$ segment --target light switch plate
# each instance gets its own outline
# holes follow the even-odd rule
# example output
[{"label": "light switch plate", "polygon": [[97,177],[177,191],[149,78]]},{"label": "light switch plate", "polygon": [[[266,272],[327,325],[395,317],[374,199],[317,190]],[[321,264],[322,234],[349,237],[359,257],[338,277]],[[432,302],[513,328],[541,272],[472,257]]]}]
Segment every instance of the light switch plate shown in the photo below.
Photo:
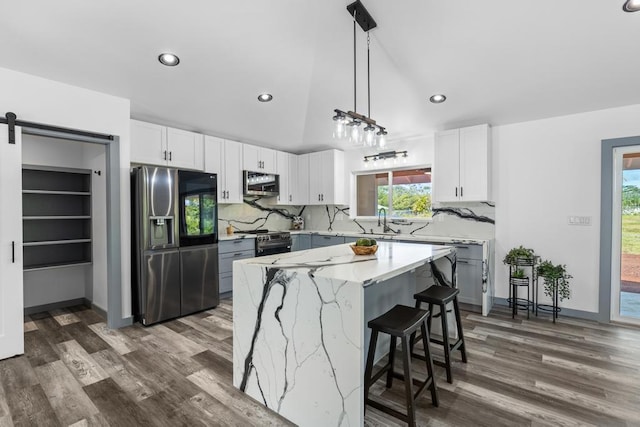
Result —
[{"label": "light switch plate", "polygon": [[591,224],[591,216],[568,216],[568,224],[571,225],[586,226],[590,226]]}]

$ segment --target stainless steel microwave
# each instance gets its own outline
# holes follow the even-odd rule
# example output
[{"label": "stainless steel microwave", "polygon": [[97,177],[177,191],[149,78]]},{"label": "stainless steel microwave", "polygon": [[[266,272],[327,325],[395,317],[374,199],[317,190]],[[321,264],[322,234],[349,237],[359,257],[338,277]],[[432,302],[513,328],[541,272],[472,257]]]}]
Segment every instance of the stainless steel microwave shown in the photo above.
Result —
[{"label": "stainless steel microwave", "polygon": [[243,174],[244,178],[244,195],[266,196],[270,197],[279,196],[279,176],[276,174],[271,174],[260,172],[249,171],[245,170]]}]

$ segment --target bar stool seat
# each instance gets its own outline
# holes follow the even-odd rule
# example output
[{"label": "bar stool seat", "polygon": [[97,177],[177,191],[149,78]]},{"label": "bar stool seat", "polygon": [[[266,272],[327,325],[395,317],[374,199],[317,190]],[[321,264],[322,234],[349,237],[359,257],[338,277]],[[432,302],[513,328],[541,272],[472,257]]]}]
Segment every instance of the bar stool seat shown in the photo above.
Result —
[{"label": "bar stool seat", "polygon": [[[430,338],[430,342],[442,345],[444,349],[444,362],[437,360],[433,360],[434,364],[446,368],[447,382],[452,383],[451,362],[451,351],[460,350],[463,363],[467,363],[467,359],[458,301],[457,297],[459,293],[458,289],[445,286],[433,285],[427,289],[414,295],[416,302],[416,308],[420,308],[422,303],[429,303],[429,313],[427,321],[427,328],[430,335],[431,331],[431,325],[433,314],[433,305],[439,305],[442,328],[443,339],[439,340],[434,338]],[[450,344],[449,339],[446,304],[453,303],[457,330],[458,334],[458,339],[455,343]],[[420,337],[416,338],[414,333],[411,338],[411,355],[422,360],[422,355],[413,352],[413,347],[416,341],[424,337]],[[423,339],[423,342],[428,341]]]},{"label": "bar stool seat", "polygon": [[[438,407],[438,397],[434,374],[434,370],[429,345],[424,345],[424,359],[426,363],[428,377],[423,381],[412,378],[411,363],[410,337],[419,329],[428,339],[428,330],[425,324],[430,312],[421,309],[400,305],[396,305],[384,314],[368,322],[368,326],[372,331],[365,373],[365,389],[364,393],[365,409],[367,404],[406,422],[411,426],[416,426],[415,413],[415,401],[425,389],[429,388],[431,392],[432,404]],[[407,409],[407,415],[399,412],[375,400],[369,399],[369,391],[371,386],[386,373],[386,387],[390,389],[394,377],[403,380],[405,385],[405,394]],[[388,362],[380,371],[372,375],[375,352],[379,332],[389,334],[391,339]],[[397,338],[401,339],[403,355],[403,367],[404,375],[393,371]],[[419,386],[417,392],[413,394],[413,385]]]}]

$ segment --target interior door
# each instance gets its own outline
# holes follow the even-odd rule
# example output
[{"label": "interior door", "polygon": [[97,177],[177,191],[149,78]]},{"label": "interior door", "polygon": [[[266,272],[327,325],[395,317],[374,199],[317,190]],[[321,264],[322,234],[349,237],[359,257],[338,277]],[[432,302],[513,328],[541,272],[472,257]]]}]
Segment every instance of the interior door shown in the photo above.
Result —
[{"label": "interior door", "polygon": [[613,153],[613,195],[612,218],[611,309],[611,320],[640,325],[640,243],[640,188],[640,145],[614,148]]},{"label": "interior door", "polygon": [[0,212],[2,220],[0,222],[0,360],[24,353],[23,320],[23,265],[22,242],[22,148],[21,131],[20,127],[15,127],[15,144],[9,144],[8,131],[8,125],[0,124]]}]

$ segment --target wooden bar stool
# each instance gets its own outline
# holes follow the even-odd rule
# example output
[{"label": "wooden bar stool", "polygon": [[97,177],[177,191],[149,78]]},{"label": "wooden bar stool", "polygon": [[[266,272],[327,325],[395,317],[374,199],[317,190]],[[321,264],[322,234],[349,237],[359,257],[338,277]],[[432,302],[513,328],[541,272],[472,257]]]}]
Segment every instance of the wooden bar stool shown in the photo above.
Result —
[{"label": "wooden bar stool", "polygon": [[[434,305],[439,305],[442,328],[443,340],[441,341],[430,337],[430,342],[444,346],[444,362],[435,359],[432,363],[446,368],[447,382],[452,383],[451,362],[451,351],[460,350],[463,363],[467,363],[467,359],[462,327],[459,307],[457,297],[459,293],[458,289],[445,286],[433,285],[424,291],[415,294],[416,304],[416,308],[420,308],[422,303],[429,303],[429,313],[427,322],[428,326],[428,332],[431,333],[431,325]],[[458,339],[454,344],[450,344],[449,340],[446,304],[453,302],[455,316],[458,335]],[[416,340],[415,335],[411,337],[411,355],[421,360],[422,356],[413,352],[413,346]],[[427,340],[423,339],[429,335],[425,335],[417,338],[422,339],[425,344]]]},{"label": "wooden bar stool", "polygon": [[[414,402],[427,386],[431,392],[432,404],[438,407],[438,397],[434,374],[433,364],[429,346],[428,332],[425,321],[429,315],[428,311],[402,305],[396,305],[384,314],[368,322],[368,326],[372,331],[365,373],[365,389],[364,393],[365,409],[367,404],[406,422],[411,426],[416,426]],[[369,398],[369,388],[387,372],[386,387],[390,389],[394,377],[404,380],[407,411],[406,415]],[[420,328],[423,336],[428,337],[425,341],[424,352],[428,376],[423,382],[413,379],[411,369],[410,337]],[[388,363],[378,372],[374,376],[372,373],[376,346],[379,331],[391,335],[391,340]],[[403,358],[404,375],[394,372],[393,368],[397,338],[401,339]],[[417,392],[413,394],[413,384],[419,387]]]}]

